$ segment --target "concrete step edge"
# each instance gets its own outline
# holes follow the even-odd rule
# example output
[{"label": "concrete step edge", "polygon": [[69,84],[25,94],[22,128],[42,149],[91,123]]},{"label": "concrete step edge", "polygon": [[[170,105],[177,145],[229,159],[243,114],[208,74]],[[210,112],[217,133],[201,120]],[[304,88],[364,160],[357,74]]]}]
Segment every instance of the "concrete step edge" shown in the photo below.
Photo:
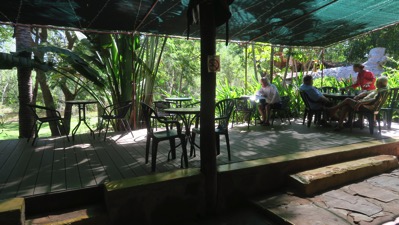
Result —
[{"label": "concrete step edge", "polygon": [[43,215],[35,218],[31,218],[27,219],[25,224],[34,225],[66,225],[64,224],[73,225],[96,224],[100,225],[107,224],[108,218],[104,207],[97,205],[89,206],[77,209],[66,210],[61,212],[55,212],[49,215]]},{"label": "concrete step edge", "polygon": [[300,195],[304,195],[308,196],[339,186],[372,176],[381,174],[395,169],[399,167],[399,163],[397,157],[392,155],[380,155],[334,164],[289,175],[288,181],[289,187],[292,187],[294,192]]}]

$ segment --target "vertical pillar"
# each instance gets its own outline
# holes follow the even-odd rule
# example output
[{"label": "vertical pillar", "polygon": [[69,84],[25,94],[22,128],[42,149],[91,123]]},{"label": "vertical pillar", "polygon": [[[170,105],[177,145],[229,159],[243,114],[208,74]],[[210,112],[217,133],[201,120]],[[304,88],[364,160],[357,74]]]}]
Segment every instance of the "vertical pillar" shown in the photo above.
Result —
[{"label": "vertical pillar", "polygon": [[248,46],[249,45],[245,44],[245,86],[244,93],[246,96],[247,92],[247,80],[248,70],[247,65],[248,67],[247,63],[248,65]]},{"label": "vertical pillar", "polygon": [[270,63],[270,82],[271,84],[273,80],[274,66],[274,48],[272,44],[271,48]]},{"label": "vertical pillar", "polygon": [[201,108],[200,117],[201,137],[200,141],[201,163],[201,171],[204,175],[205,179],[205,198],[208,210],[213,211],[216,207],[217,185],[216,156],[215,133],[215,106],[216,76],[216,72],[208,72],[208,56],[212,56],[216,54],[216,31],[214,9],[214,0],[205,0],[200,5],[200,25],[201,47]]},{"label": "vertical pillar", "polygon": [[[287,75],[290,62],[290,60],[292,52],[292,47],[290,47],[289,50],[288,54],[287,61],[286,65],[285,70],[283,81],[283,86],[284,88],[288,87],[286,85],[286,79]],[[292,80],[292,75],[291,78]]]},{"label": "vertical pillar", "polygon": [[324,62],[323,64],[324,60],[324,47],[321,52],[321,66],[322,64],[321,69],[321,87],[323,87],[324,75]]},{"label": "vertical pillar", "polygon": [[255,46],[253,42],[252,44],[252,52],[254,67],[254,72],[255,80],[258,81],[259,81],[257,71],[256,57],[255,54]]}]

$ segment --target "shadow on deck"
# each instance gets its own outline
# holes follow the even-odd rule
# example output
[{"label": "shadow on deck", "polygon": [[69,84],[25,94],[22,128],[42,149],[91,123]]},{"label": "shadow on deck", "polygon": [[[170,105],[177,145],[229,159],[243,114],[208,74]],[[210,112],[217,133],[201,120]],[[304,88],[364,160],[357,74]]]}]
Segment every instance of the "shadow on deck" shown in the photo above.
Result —
[{"label": "shadow on deck", "polygon": [[[94,139],[87,134],[77,135],[74,142],[69,142],[63,137],[40,138],[34,147],[24,139],[0,141],[0,199],[5,199],[20,196],[26,197],[96,187],[108,181],[112,181],[152,174],[150,170],[150,164],[145,164],[145,130],[136,130],[134,134],[134,139],[129,135],[121,136],[112,132],[106,142],[99,138]],[[295,157],[297,153],[326,149],[360,143],[366,143],[378,140],[382,141],[399,135],[399,131],[394,128],[388,132],[384,130],[382,135],[377,134],[369,135],[367,129],[362,130],[356,129],[352,132],[345,130],[339,133],[333,132],[332,128],[308,127],[293,123],[292,125],[278,124],[273,127],[251,126],[248,131],[246,125],[236,126],[230,130],[230,139],[232,160],[228,162],[224,137],[221,138],[221,153],[217,159],[219,165],[223,165],[245,161],[269,158],[279,156],[289,160]],[[180,157],[169,161],[167,159],[169,148],[168,142],[160,142],[157,161],[157,172],[180,170]],[[197,156],[189,159],[189,168],[198,168],[200,164],[200,154],[197,149]],[[177,148],[177,155],[181,154],[181,148]]]}]

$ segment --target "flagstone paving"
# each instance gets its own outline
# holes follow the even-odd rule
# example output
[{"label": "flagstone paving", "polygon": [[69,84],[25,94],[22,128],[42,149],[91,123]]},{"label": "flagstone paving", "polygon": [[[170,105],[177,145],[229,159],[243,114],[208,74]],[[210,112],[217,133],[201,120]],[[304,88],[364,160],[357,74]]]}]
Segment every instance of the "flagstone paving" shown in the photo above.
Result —
[{"label": "flagstone paving", "polygon": [[279,216],[274,219],[286,220],[293,224],[300,225],[318,224],[323,225],[334,225],[349,224],[372,225],[383,224],[394,220],[399,217],[399,169],[392,172],[383,174],[333,190],[311,197],[298,197],[293,194],[288,192],[263,198],[255,203],[265,210],[267,210]]}]

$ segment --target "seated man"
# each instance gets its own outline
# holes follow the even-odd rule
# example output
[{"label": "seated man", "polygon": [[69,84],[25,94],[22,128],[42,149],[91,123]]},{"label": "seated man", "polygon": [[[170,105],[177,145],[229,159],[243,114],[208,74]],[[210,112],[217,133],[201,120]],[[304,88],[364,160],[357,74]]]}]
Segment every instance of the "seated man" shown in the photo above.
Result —
[{"label": "seated man", "polygon": [[261,89],[256,93],[258,94],[256,95],[265,97],[265,101],[260,101],[260,104],[258,105],[258,109],[262,117],[261,125],[268,126],[270,125],[269,120],[270,116],[270,112],[272,108],[277,108],[281,107],[281,100],[277,89],[275,85],[271,84],[266,77],[262,77],[260,80],[261,85],[262,85]]},{"label": "seated man", "polygon": [[318,89],[313,86],[313,79],[311,75],[305,75],[303,79],[303,83],[298,90],[303,91],[307,94],[311,101],[309,101],[310,108],[314,110],[318,110],[323,108],[326,106],[331,105],[331,104],[330,100],[323,95]]},{"label": "seated man", "polygon": [[380,77],[377,81],[377,89],[372,91],[362,93],[354,98],[355,99],[348,98],[343,101],[337,105],[329,109],[331,115],[332,114],[333,115],[339,112],[339,120],[338,127],[336,128],[337,132],[343,128],[343,121],[346,117],[348,113],[348,112],[353,111],[359,110],[360,106],[361,107],[369,109],[373,109],[374,105],[372,105],[372,104],[380,92],[385,91],[387,90],[387,86],[388,82],[387,77]]}]

